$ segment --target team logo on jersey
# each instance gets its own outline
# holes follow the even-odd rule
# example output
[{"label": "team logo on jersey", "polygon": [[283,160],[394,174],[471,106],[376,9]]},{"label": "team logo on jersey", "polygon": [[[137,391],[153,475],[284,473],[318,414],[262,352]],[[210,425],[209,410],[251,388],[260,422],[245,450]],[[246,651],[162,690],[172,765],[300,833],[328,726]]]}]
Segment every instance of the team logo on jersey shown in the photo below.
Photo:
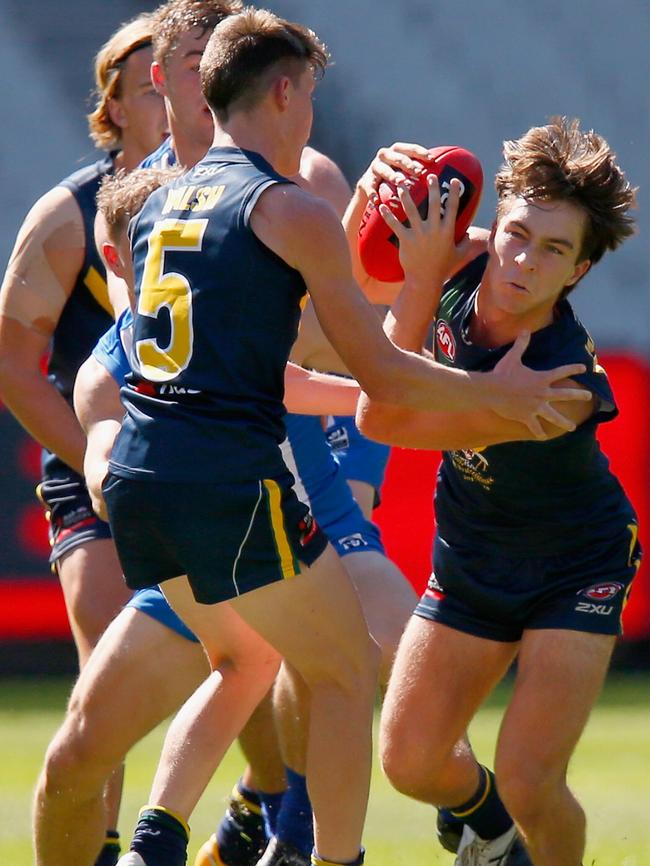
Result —
[{"label": "team logo on jersey", "polygon": [[450,327],[444,320],[438,320],[436,327],[436,340],[439,349],[448,360],[454,362],[456,355],[456,345],[454,337]]},{"label": "team logo on jersey", "polygon": [[617,595],[624,588],[623,584],[616,582],[609,582],[595,585],[580,591],[576,594],[582,595],[594,601],[602,602],[610,599]]},{"label": "team logo on jersey", "polygon": [[426,588],[424,592],[424,596],[435,600],[441,600],[444,596],[444,590],[437,580],[435,573],[432,572],[429,578]]},{"label": "team logo on jersey", "polygon": [[350,445],[350,442],[348,432],[344,426],[338,426],[326,431],[326,438],[330,448],[334,451],[348,449]]},{"label": "team logo on jersey", "polygon": [[490,468],[488,459],[481,453],[482,449],[463,449],[450,452],[451,458],[454,468],[465,481],[480,484],[484,489],[489,490],[494,482],[494,477],[490,473]]}]

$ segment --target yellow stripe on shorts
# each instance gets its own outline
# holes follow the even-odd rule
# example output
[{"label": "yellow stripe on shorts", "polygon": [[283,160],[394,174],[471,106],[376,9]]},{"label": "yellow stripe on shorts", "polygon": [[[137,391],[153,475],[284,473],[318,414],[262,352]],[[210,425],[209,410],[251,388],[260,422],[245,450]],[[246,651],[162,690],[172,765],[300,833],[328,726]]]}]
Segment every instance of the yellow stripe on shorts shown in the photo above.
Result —
[{"label": "yellow stripe on shorts", "polygon": [[295,576],[297,572],[294,562],[294,558],[284,525],[284,518],[281,507],[281,492],[277,482],[271,479],[265,479],[263,483],[267,491],[269,503],[272,529],[280,560],[280,565],[283,578],[289,578]]}]

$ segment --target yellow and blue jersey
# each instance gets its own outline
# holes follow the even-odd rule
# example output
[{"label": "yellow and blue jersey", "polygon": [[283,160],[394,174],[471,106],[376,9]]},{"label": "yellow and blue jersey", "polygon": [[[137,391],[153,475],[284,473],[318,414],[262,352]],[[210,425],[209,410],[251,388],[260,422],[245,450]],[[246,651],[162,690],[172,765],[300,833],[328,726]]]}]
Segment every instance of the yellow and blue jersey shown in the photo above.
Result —
[{"label": "yellow and blue jersey", "polygon": [[211,148],[205,159],[184,175],[153,193],[130,225],[136,287],[136,303],[130,375],[122,394],[127,414],[113,451],[111,469],[115,476],[168,481],[237,482],[273,477],[286,471],[279,446],[284,437],[283,415],[284,371],[291,346],[296,337],[302,298],[306,290],[302,276],[260,242],[250,227],[250,215],[261,194],[275,183],[289,183],[259,155],[234,148]]}]

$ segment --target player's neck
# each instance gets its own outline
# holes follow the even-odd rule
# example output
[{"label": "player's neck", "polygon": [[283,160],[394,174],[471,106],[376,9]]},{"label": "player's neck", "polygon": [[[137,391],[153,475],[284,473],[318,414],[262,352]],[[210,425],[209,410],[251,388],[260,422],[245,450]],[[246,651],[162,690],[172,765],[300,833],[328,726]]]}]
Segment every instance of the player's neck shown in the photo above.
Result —
[{"label": "player's neck", "polygon": [[267,122],[265,115],[239,112],[226,124],[216,128],[213,142],[213,146],[233,146],[258,153],[279,173],[288,176],[297,174],[300,167],[300,151],[296,152],[294,142],[287,141],[280,128]]},{"label": "player's neck", "polygon": [[175,155],[178,164],[188,169],[191,168],[203,159],[210,145],[201,142],[197,142],[191,138],[183,134],[182,130],[176,129],[171,129],[170,133],[171,137],[171,145]]},{"label": "player's neck", "polygon": [[492,301],[488,286],[482,284],[476,296],[473,314],[470,325],[470,335],[473,343],[488,348],[494,348],[507,345],[515,340],[518,335],[524,331],[533,333],[551,324],[554,316],[553,308],[540,307],[529,310],[523,313],[517,313],[501,308]]}]

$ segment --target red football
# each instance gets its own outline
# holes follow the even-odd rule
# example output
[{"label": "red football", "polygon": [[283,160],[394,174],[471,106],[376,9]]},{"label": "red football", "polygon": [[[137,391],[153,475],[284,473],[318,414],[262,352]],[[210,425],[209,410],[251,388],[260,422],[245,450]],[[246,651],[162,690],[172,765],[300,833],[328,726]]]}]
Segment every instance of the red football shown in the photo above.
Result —
[{"label": "red football", "polygon": [[[441,209],[445,207],[450,181],[455,177],[461,181],[461,189],[455,235],[456,244],[461,240],[475,216],[480,200],[483,182],[482,166],[476,156],[467,150],[456,146],[444,146],[431,150],[431,156],[423,165],[438,176],[441,192]],[[377,279],[388,282],[402,281],[404,274],[399,259],[399,241],[380,215],[378,208],[369,201],[360,224],[358,238],[358,246],[361,263],[368,274]],[[428,197],[427,174],[416,178],[408,178],[406,185],[422,218],[426,218],[428,211]],[[384,182],[379,185],[378,193],[380,201],[388,206],[401,223],[408,224],[394,185]]]}]

